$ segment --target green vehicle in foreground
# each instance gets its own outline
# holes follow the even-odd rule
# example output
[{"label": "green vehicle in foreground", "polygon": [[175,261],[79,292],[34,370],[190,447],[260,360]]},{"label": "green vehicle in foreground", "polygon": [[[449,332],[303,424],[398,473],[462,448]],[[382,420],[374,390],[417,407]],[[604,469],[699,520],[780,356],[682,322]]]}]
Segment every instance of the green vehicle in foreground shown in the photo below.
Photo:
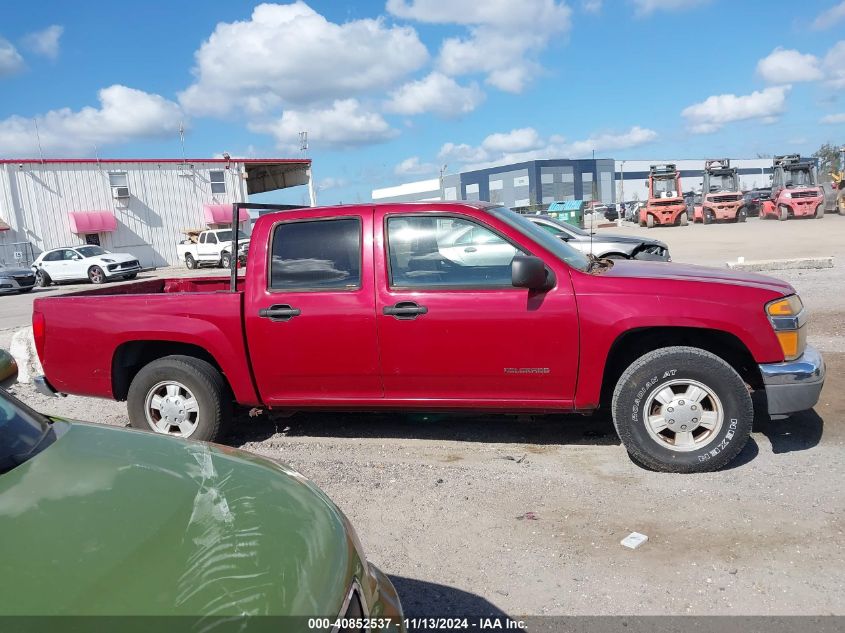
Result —
[{"label": "green vehicle in foreground", "polygon": [[[214,625],[234,622],[252,630],[272,620],[272,630],[404,631],[400,602],[391,581],[364,558],[357,536],[343,513],[315,486],[298,473],[275,463],[235,449],[125,429],[46,418],[0,389],[0,616],[26,615],[139,616],[191,616],[178,621],[178,630],[220,630]],[[231,616],[277,616],[281,618],[244,618]],[[204,626],[194,627],[190,618],[200,619]],[[50,631],[64,628],[53,620]]]}]

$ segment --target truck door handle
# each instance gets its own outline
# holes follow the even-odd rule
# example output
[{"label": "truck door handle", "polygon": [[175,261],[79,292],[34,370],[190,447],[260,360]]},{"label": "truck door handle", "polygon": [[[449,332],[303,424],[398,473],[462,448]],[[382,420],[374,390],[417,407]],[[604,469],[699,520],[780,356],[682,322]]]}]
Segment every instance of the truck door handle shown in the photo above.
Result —
[{"label": "truck door handle", "polygon": [[262,318],[268,318],[272,321],[288,321],[292,318],[301,314],[301,309],[293,308],[287,304],[277,304],[266,308],[260,309],[258,315]]},{"label": "truck door handle", "polygon": [[469,246],[471,247],[466,247],[464,250],[464,252],[469,253],[477,252],[477,248],[475,247]]},{"label": "truck door handle", "polygon": [[426,314],[428,310],[426,306],[421,306],[412,301],[401,301],[392,306],[387,306],[383,308],[383,314],[393,316],[397,319],[402,320],[411,320],[422,314]]}]

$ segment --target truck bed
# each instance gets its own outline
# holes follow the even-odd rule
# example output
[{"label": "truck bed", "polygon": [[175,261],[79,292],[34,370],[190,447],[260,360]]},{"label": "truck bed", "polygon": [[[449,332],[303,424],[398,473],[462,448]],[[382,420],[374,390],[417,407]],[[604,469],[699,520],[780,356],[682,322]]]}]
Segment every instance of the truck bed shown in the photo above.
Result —
[{"label": "truck bed", "polygon": [[205,351],[215,359],[231,386],[236,400],[245,405],[260,405],[254,385],[244,337],[243,320],[243,292],[229,292],[229,278],[154,279],[131,283],[111,284],[64,295],[35,299],[33,307],[33,323],[42,318],[43,337],[40,341],[36,331],[36,342],[45,372],[54,388],[61,392],[123,400],[128,386],[111,377],[121,367],[131,367],[143,358],[146,350],[165,342]]}]

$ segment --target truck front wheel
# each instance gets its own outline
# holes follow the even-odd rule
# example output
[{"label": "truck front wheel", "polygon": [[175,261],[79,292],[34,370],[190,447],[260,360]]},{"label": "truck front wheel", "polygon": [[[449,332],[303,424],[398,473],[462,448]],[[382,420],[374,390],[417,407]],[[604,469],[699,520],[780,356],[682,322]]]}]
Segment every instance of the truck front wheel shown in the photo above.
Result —
[{"label": "truck front wheel", "polygon": [[622,442],[634,461],[657,471],[689,473],[713,471],[725,466],[739,454],[750,435],[754,415],[752,402],[744,381],[730,365],[716,355],[698,348],[677,346],[659,349],[645,354],[629,366],[619,379],[613,395],[612,408],[614,424]]},{"label": "truck front wheel", "polygon": [[131,383],[127,398],[127,406],[131,427],[177,437],[214,441],[228,424],[231,417],[232,403],[226,383],[218,370],[206,361],[187,356],[173,355],[151,362],[140,370]]},{"label": "truck front wheel", "polygon": [[231,255],[227,252],[224,251],[221,255],[220,262],[220,266],[225,269],[229,269],[231,266]]}]

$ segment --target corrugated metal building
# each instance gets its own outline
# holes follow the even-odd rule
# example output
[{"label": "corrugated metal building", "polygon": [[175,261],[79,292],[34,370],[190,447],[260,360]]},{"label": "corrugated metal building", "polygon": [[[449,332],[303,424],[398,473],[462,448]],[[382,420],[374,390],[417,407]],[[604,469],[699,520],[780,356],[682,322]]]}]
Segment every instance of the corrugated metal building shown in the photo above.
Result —
[{"label": "corrugated metal building", "polygon": [[309,159],[219,159],[2,159],[0,166],[0,262],[27,264],[43,250],[94,242],[109,250],[134,254],[146,266],[177,264],[176,244],[184,238],[184,229],[218,228],[231,222],[231,210],[227,215],[224,205],[247,200],[248,195],[300,185],[308,185],[311,203],[315,204]]}]

